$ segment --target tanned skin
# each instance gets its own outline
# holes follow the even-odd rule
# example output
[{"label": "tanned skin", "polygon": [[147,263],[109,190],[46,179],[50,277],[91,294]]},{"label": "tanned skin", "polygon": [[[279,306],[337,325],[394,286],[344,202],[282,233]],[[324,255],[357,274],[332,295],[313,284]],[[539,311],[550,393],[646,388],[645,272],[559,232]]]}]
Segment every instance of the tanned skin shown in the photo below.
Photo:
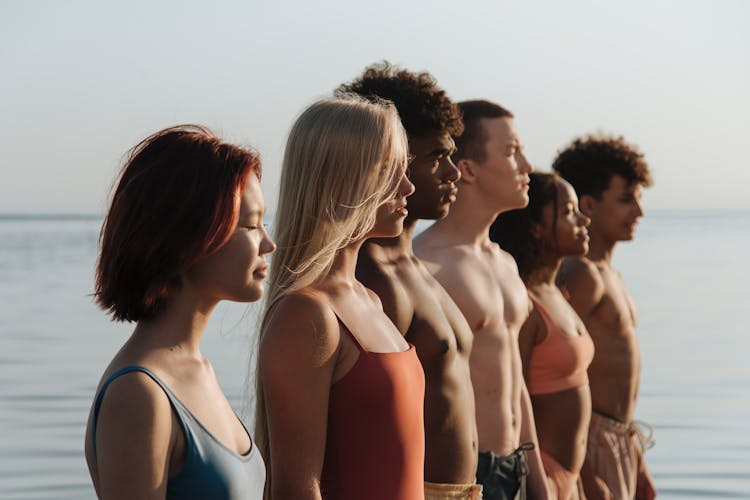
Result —
[{"label": "tanned skin", "polygon": [[[488,230],[498,213],[527,205],[528,175],[533,169],[523,154],[521,142],[510,117],[481,119],[487,138],[485,146],[487,155],[483,162],[466,159],[459,160],[457,164],[462,175],[456,201],[448,214],[413,240],[416,254],[454,300],[470,325],[474,339],[470,360],[470,368],[475,397],[479,451],[490,451],[499,455],[509,455],[523,442],[537,443],[532,410],[523,377],[518,342],[519,331],[529,314],[531,305],[513,258],[489,239]],[[538,450],[528,452],[529,472],[527,479],[527,491],[530,498],[548,498],[547,486]]]},{"label": "tanned skin", "polygon": [[456,193],[455,183],[461,175],[450,159],[455,144],[448,133],[434,132],[418,137],[410,137],[410,151],[414,158],[409,167],[409,178],[415,186],[415,192],[408,200],[407,208],[409,213],[404,223],[404,230],[399,237],[368,240],[360,250],[356,277],[380,297],[384,311],[408,342],[414,345],[425,374],[425,480],[433,483],[466,484],[475,482],[478,454],[474,402],[469,363],[472,341],[472,332],[459,308],[416,256],[412,248],[412,238],[418,219],[442,219],[447,213]]},{"label": "tanned skin", "polygon": [[[616,243],[633,239],[636,224],[643,214],[640,185],[630,184],[621,176],[615,174],[599,199],[586,194],[580,197],[580,209],[592,220],[589,228],[590,242],[588,254],[584,257],[572,257],[564,259],[557,281],[573,307],[585,323],[595,344],[595,356],[588,370],[593,411],[622,422],[630,422],[633,418],[639,389],[641,360],[636,334],[636,309],[620,275],[610,264]],[[638,484],[639,490],[638,498],[653,498],[656,489],[643,461],[640,465]]]},{"label": "tanned skin", "polygon": [[[525,281],[530,295],[544,310],[550,319],[564,334],[575,337],[587,335],[584,324],[555,284],[555,279],[563,257],[573,255],[584,255],[588,249],[588,236],[586,227],[590,220],[578,210],[578,199],[571,185],[559,178],[556,182],[557,196],[557,207],[551,201],[543,210],[543,221],[532,229],[535,237],[546,242],[542,247],[541,254]],[[550,393],[534,394],[530,396],[535,418],[540,447],[563,467],[578,475],[584,462],[591,411],[591,397],[588,385],[584,385]],[[528,382],[533,350],[550,335],[546,322],[537,306],[521,329],[519,340],[525,378]],[[556,488],[553,483],[550,488]]]}]

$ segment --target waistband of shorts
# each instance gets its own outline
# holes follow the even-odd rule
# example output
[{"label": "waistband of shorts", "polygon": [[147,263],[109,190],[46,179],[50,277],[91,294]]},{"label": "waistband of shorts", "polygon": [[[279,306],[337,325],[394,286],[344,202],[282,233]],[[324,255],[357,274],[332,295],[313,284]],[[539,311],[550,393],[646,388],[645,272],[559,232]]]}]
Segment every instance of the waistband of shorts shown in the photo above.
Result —
[{"label": "waistband of shorts", "polygon": [[643,450],[647,450],[651,448],[655,445],[655,441],[653,437],[653,427],[645,421],[639,420],[632,420],[629,422],[623,422],[612,418],[606,415],[592,411],[590,423],[590,431],[603,430],[610,431],[620,435],[635,435],[638,439]]},{"label": "waistband of shorts", "polygon": [[429,493],[447,498],[465,499],[466,498],[481,498],[482,486],[474,483],[467,484],[435,483],[424,481],[425,494]]},{"label": "waistband of shorts", "polygon": [[488,460],[491,466],[498,462],[508,460],[521,458],[525,459],[525,452],[535,450],[535,445],[531,442],[521,444],[508,455],[498,455],[491,451],[479,452],[479,460]]}]

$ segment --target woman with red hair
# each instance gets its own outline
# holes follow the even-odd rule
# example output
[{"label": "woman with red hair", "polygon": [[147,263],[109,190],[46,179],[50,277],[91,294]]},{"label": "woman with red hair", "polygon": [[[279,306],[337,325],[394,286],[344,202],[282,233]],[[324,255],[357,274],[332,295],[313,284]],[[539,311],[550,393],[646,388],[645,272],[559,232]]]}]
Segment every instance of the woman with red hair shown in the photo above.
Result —
[{"label": "woman with red hair", "polygon": [[181,126],[160,131],[136,145],[123,169],[100,235],[100,252],[96,273],[96,302],[116,320],[136,323],[133,333],[106,368],[96,392],[87,427],[85,453],[93,483],[99,498],[249,499],[262,497],[265,474],[264,462],[219,385],[210,362],[200,352],[200,341],[210,314],[221,299],[247,303],[261,298],[267,265],[264,257],[276,248],[262,225],[265,206],[260,184],[261,165],[257,153],[221,141],[208,130],[197,126]]}]

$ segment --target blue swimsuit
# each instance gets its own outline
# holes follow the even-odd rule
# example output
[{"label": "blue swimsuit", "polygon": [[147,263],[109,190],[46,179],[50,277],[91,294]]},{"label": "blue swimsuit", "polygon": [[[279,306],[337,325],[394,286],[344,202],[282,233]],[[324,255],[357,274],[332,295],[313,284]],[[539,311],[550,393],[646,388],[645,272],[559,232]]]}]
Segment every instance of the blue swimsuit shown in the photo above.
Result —
[{"label": "blue swimsuit", "polygon": [[184,463],[178,474],[168,480],[166,498],[178,500],[205,499],[249,500],[262,499],[265,480],[265,467],[262,458],[254,445],[248,455],[239,455],[222,444],[206,429],[153,372],[141,366],[127,366],[117,371],[107,378],[97,395],[94,408],[92,435],[93,451],[96,456],[96,424],[103,396],[109,384],[119,376],[134,371],[143,372],[159,384],[166,394],[181,426],[184,434],[186,449]]}]

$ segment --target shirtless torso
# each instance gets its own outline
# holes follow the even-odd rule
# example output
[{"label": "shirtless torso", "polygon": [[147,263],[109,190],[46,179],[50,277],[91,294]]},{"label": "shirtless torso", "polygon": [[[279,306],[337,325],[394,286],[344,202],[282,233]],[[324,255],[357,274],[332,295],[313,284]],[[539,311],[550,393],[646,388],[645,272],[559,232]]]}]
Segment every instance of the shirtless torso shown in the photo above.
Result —
[{"label": "shirtless torso", "polygon": [[640,355],[636,335],[636,314],[634,304],[620,276],[606,259],[594,261],[584,257],[572,257],[564,260],[558,278],[558,283],[573,307],[583,320],[594,342],[595,356],[588,370],[593,411],[623,422],[628,422],[633,419],[640,380]]},{"label": "shirtless torso", "polygon": [[[461,312],[447,293],[409,249],[405,251],[397,245],[381,245],[382,240],[374,240],[365,244],[360,254],[356,276],[367,286],[376,292],[382,301],[384,310],[407,340],[414,345],[425,373],[425,481],[437,483],[465,484],[474,482],[477,457],[477,437],[474,419],[474,402],[469,367],[469,356],[472,346],[472,334]],[[410,237],[408,228],[403,236]]]},{"label": "shirtless torso", "polygon": [[469,323],[474,336],[470,365],[475,397],[479,451],[491,451],[499,455],[509,455],[520,443],[522,417],[521,394],[524,388],[520,357],[518,353],[518,333],[529,313],[529,300],[512,258],[492,242],[475,245],[441,246],[433,242],[429,229],[415,240],[415,249],[428,268],[455,301]]},{"label": "shirtless torso", "polygon": [[449,133],[436,133],[410,138],[410,151],[414,157],[409,167],[409,175],[416,188],[407,205],[409,212],[402,234],[396,238],[368,240],[360,252],[356,276],[380,297],[385,312],[408,341],[414,345],[425,374],[425,482],[462,485],[475,483],[478,455],[474,395],[468,357],[472,350],[472,332],[464,316],[450,296],[415,255],[411,245],[417,219],[439,219],[445,216],[455,199],[455,183],[460,175],[449,157],[454,147]]}]

